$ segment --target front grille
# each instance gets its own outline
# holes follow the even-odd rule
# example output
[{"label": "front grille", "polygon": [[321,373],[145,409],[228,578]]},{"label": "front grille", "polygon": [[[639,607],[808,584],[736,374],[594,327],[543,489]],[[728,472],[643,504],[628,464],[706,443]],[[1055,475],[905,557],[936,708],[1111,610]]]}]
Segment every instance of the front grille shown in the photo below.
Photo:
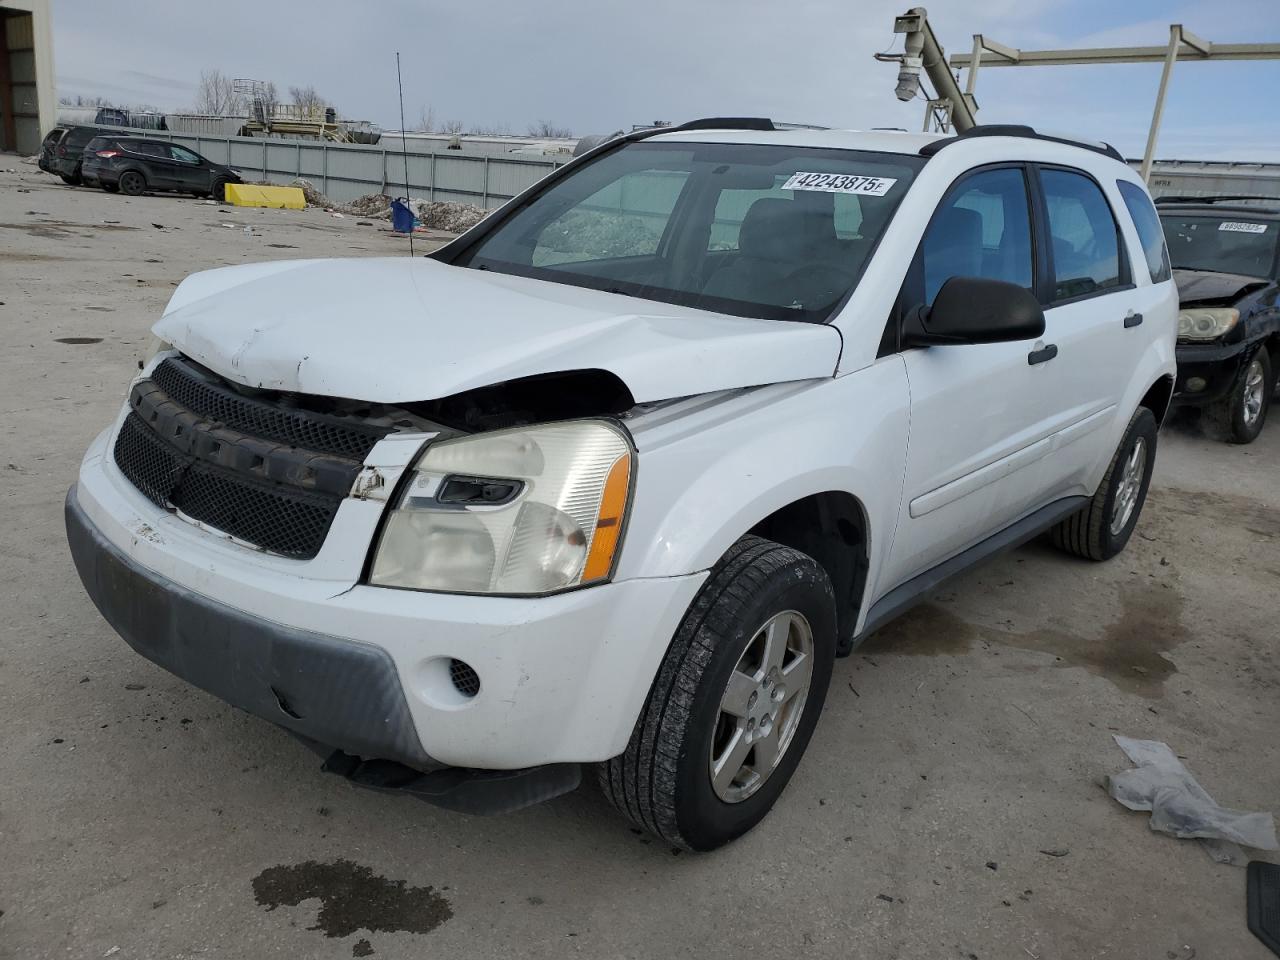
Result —
[{"label": "front grille", "polygon": [[267,400],[245,398],[182,361],[171,359],[162,363],[151,380],[136,384],[130,396],[131,411],[121,426],[113,453],[118,468],[149,500],[267,551],[294,558],[310,559],[318,553],[340,505],[361,468],[363,457],[387,430],[365,424],[344,424],[336,418],[296,408],[273,408]]},{"label": "front grille", "polygon": [[264,400],[243,396],[229,386],[205,376],[189,361],[179,358],[169,358],[162,362],[152,374],[151,380],[174,401],[203,418],[219,422],[231,428],[254,436],[313,451],[363,461],[376,443],[389,433],[388,429],[366,424],[349,422],[341,418],[304,410],[285,408]]}]

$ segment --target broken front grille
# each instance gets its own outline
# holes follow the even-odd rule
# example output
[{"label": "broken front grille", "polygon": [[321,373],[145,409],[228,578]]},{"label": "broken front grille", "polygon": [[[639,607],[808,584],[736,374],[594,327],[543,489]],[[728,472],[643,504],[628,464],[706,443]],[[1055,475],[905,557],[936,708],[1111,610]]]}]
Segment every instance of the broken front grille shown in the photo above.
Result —
[{"label": "broken front grille", "polygon": [[246,397],[182,359],[165,360],[148,379],[135,384],[130,396],[131,411],[123,423],[114,448],[114,460],[122,472],[149,500],[270,552],[307,560],[319,552],[338,508],[362,468],[362,460],[389,428],[351,422],[299,408],[275,405],[268,399]]}]

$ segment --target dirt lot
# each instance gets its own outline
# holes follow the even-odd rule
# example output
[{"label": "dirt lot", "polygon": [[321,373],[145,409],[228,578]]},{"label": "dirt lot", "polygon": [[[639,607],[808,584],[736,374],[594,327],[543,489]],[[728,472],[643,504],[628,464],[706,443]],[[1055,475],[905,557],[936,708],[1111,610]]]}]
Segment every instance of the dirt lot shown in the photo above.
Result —
[{"label": "dirt lot", "polygon": [[1137,535],[1124,555],[1101,567],[1072,560],[1036,543],[971,574],[837,665],[828,707],[807,757],[777,809],[753,834],[714,856],[677,856],[615,818],[593,787],[520,814],[486,821],[440,811],[414,800],[360,791],[329,775],[287,735],[199,693],[130,652],[86,600],[64,545],[61,506],[84,447],[111,418],[173,285],[195,269],[266,258],[401,253],[406,241],[321,211],[231,211],[170,197],[131,199],[71,188],[26,167],[0,177],[0,568],[4,586],[0,636],[0,957],[230,958],[291,957],[733,957],[785,951],[794,957],[1243,960],[1269,956],[1244,927],[1244,870],[1212,863],[1196,845],[1149,832],[1146,815],[1125,812],[1099,788],[1100,777],[1127,767],[1112,732],[1167,741],[1220,802],[1241,809],[1273,810],[1280,795],[1280,669],[1275,599],[1280,583],[1280,421],[1250,448],[1220,446],[1179,422],[1162,434],[1157,477]]}]

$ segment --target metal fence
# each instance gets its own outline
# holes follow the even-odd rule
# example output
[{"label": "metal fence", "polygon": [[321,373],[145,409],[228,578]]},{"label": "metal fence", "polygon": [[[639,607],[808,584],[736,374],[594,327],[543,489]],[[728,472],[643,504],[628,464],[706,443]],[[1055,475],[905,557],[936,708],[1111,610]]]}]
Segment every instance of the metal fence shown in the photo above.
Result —
[{"label": "metal fence", "polygon": [[165,139],[189,147],[215,162],[224,163],[240,171],[246,178],[285,184],[301,176],[335,202],[347,202],[372,193],[404,196],[407,178],[409,195],[414,198],[466,202],[488,210],[497,207],[569,160],[561,159],[510,158],[493,156],[469,156],[447,151],[426,153],[409,150],[406,161],[400,151],[377,146],[263,138],[206,136],[152,131],[138,131],[148,137]]}]

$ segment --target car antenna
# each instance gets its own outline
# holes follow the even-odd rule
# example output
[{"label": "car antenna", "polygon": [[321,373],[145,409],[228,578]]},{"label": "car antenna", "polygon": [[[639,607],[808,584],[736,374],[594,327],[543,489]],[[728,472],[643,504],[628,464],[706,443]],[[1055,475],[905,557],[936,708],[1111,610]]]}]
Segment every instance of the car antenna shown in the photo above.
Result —
[{"label": "car antenna", "polygon": [[[411,200],[409,194],[409,179],[403,97],[403,90],[400,63],[400,53],[396,51],[397,80],[399,95],[400,118],[401,122],[400,129],[404,170],[405,202],[412,214]],[[413,234],[415,225],[411,219],[409,226],[409,252],[412,259],[414,255],[414,249]]]}]

